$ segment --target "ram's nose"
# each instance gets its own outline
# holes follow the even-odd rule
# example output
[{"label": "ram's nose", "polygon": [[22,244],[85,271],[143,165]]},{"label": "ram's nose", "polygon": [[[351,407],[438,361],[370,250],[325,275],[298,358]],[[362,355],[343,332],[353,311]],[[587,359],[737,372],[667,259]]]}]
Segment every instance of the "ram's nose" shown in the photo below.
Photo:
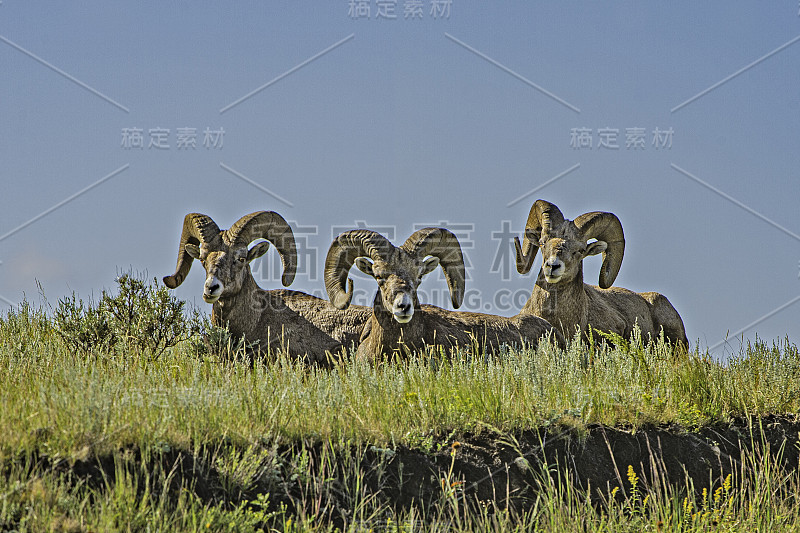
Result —
[{"label": "ram's nose", "polygon": [[552,283],[558,282],[564,273],[565,267],[563,262],[557,258],[551,258],[544,262],[542,269],[547,282]]},{"label": "ram's nose", "polygon": [[217,301],[221,295],[223,290],[223,285],[219,279],[215,277],[210,277],[212,278],[207,279],[204,285],[203,300],[207,303],[213,303]]},{"label": "ram's nose", "polygon": [[413,316],[414,309],[413,307],[413,303],[410,297],[407,293],[401,293],[396,296],[393,305],[392,313],[395,320],[401,324],[409,322]]}]

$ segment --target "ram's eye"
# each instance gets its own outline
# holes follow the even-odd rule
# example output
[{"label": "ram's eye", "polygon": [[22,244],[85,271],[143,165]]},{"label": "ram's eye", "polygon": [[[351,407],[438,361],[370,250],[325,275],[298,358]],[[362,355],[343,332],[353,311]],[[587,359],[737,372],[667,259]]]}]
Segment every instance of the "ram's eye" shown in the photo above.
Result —
[{"label": "ram's eye", "polygon": [[242,257],[237,258],[237,260],[239,263],[244,263],[246,262],[246,258]]}]

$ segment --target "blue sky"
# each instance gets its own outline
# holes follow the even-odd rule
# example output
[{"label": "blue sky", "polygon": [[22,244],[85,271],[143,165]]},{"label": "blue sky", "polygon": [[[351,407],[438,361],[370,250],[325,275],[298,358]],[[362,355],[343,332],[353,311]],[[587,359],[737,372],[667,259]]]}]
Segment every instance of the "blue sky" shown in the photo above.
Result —
[{"label": "blue sky", "polygon": [[[85,299],[113,286],[116,273],[132,269],[158,278],[173,271],[182,219],[187,212],[207,213],[222,227],[255,210],[275,210],[294,223],[301,243],[301,269],[293,288],[322,295],[322,263],[333,233],[364,224],[401,243],[416,227],[445,224],[460,235],[469,264],[466,309],[514,315],[530,292],[535,275],[519,276],[513,268],[510,236],[521,233],[531,203],[539,197],[557,204],[569,219],[594,210],[613,211],[622,221],[628,246],[616,286],[664,293],[683,316],[689,339],[719,355],[738,351],[741,340],[800,338],[800,187],[797,133],[800,122],[800,6],[797,1],[753,2],[442,2],[438,13],[430,0],[413,16],[414,2],[354,2],[369,7],[369,16],[355,16],[350,0],[319,2],[151,2],[87,1],[82,4],[7,0],[0,3],[0,180],[0,308],[37,296],[37,279],[51,304],[73,291]],[[177,295],[207,309],[201,300],[202,270],[197,263]],[[277,288],[274,251],[253,266],[262,287]],[[445,281],[436,273],[421,285],[428,302],[447,305]],[[371,302],[375,283],[354,273],[359,304]],[[598,258],[585,261],[586,282],[597,283]],[[137,130],[143,145],[125,146]]]}]

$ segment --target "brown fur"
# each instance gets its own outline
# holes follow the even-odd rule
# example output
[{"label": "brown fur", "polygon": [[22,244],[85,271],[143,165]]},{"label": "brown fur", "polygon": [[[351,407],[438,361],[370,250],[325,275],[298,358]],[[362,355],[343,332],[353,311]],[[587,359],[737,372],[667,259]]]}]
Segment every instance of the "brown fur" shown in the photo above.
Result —
[{"label": "brown fur", "polygon": [[[673,343],[679,343],[688,349],[688,342],[681,317],[666,297],[656,292],[636,293],[627,289],[616,287],[603,288],[584,283],[582,262],[585,257],[606,252],[606,242],[596,241],[587,245],[585,236],[579,232],[571,221],[565,219],[556,226],[550,227],[541,235],[535,233],[525,239],[541,250],[543,259],[542,266],[530,297],[520,313],[537,315],[547,320],[562,332],[565,337],[570,337],[580,330],[586,339],[589,326],[604,332],[615,333],[627,339],[637,324],[644,338],[655,340],[663,327],[665,339]],[[561,268],[563,272],[557,282],[548,282],[545,273],[558,272]],[[552,268],[560,263],[561,267]]]},{"label": "brown fur", "polygon": [[404,355],[404,350],[419,351],[430,345],[448,349],[477,347],[479,353],[495,354],[502,345],[521,347],[526,346],[535,348],[542,336],[553,335],[561,348],[565,346],[564,337],[546,321],[536,316],[519,314],[513,317],[504,317],[480,313],[451,311],[430,305],[420,305],[417,301],[411,322],[399,324],[383,306],[378,292],[370,319],[364,329],[357,352],[359,358],[374,359],[383,355]]},{"label": "brown fur", "polygon": [[[378,286],[370,318],[365,327],[357,353],[360,358],[374,359],[383,355],[403,354],[404,350],[419,351],[430,345],[448,349],[477,347],[479,353],[494,353],[503,345],[535,347],[542,336],[552,332],[560,345],[564,345],[563,336],[543,319],[529,315],[519,315],[509,318],[479,313],[450,311],[429,305],[420,305],[417,295],[417,290],[424,276],[440,266],[439,249],[416,253],[412,247],[395,247],[389,243],[380,254],[373,255],[373,262],[362,256],[355,259],[355,264],[360,270],[376,279]],[[463,276],[450,276],[451,297],[456,307],[460,304],[464,288]],[[350,263],[342,267],[331,261],[331,272],[326,272],[326,279],[341,279],[333,270],[343,268],[349,270]],[[407,310],[404,305],[414,309],[409,322],[403,323],[397,320],[397,314]],[[452,247],[445,252],[454,258],[455,235],[447,238]],[[457,255],[463,269],[463,260],[459,249]],[[414,242],[416,234],[408,239]],[[434,257],[424,259],[429,254]]]},{"label": "brown fur", "polygon": [[296,251],[291,230],[283,218],[272,212],[261,212],[244,216],[230,230],[221,231],[207,215],[192,213],[186,216],[180,243],[176,273],[163,279],[170,289],[179,286],[188,274],[193,259],[199,259],[206,272],[204,299],[213,303],[211,320],[214,325],[228,328],[233,336],[255,344],[255,348],[263,352],[284,350],[294,357],[317,363],[326,362],[332,354],[337,354],[357,343],[364,325],[371,315],[370,307],[355,306],[343,312],[325,300],[301,292],[283,289],[267,291],[260,288],[251,274],[250,262],[264,254],[270,246],[269,242],[260,242],[248,249],[250,241],[259,238],[269,239],[276,247],[284,263],[283,284],[288,285],[293,280],[296,266]]},{"label": "brown fur", "polygon": [[227,280],[223,294],[212,306],[212,323],[218,326],[227,326],[233,335],[244,338],[249,342],[258,341],[258,349],[276,351],[284,349],[292,356],[319,363],[327,361],[328,353],[337,354],[356,343],[366,321],[370,315],[370,308],[362,306],[353,306],[346,311],[340,311],[327,301],[302,292],[283,289],[264,291],[255,282],[248,263],[241,264],[234,260],[226,261],[235,254],[229,251],[208,256],[201,261],[208,275],[225,276]]}]

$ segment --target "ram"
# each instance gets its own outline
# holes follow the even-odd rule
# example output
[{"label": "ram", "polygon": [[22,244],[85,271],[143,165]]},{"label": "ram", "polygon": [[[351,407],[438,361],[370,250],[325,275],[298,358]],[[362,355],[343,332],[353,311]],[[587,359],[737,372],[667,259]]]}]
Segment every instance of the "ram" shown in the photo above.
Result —
[{"label": "ram", "polygon": [[385,354],[402,353],[404,348],[413,351],[421,350],[426,346],[439,346],[449,349],[476,345],[490,353],[495,352],[501,345],[536,346],[541,337],[552,333],[563,347],[563,338],[546,320],[530,315],[520,315],[509,318],[479,313],[450,311],[433,306],[420,304],[417,291],[423,277],[441,265],[450,291],[453,308],[458,308],[463,300],[465,289],[465,268],[460,246],[454,234],[444,228],[426,228],[413,233],[402,246],[396,247],[382,235],[370,230],[353,230],[341,234],[333,241],[326,258],[324,276],[326,289],[333,305],[339,309],[347,309],[352,298],[353,281],[347,277],[353,265],[376,280],[378,285],[372,309],[372,314],[361,335],[357,357],[373,359]]},{"label": "ram", "polygon": [[[522,243],[515,237],[517,270],[522,274],[529,273],[538,250],[542,250],[542,266],[530,297],[520,312],[543,317],[569,338],[579,329],[587,339],[588,327],[628,338],[637,324],[644,338],[657,339],[662,329],[665,339],[688,348],[688,342],[681,317],[666,297],[656,292],[637,293],[623,288],[612,287],[621,266],[625,247],[622,225],[614,214],[607,212],[594,212],[583,214],[572,221],[564,218],[558,207],[544,200],[537,200],[530,210]],[[583,258],[603,253],[598,287],[583,282]]]},{"label": "ram", "polygon": [[[290,355],[318,363],[325,362],[330,354],[335,354],[357,342],[364,325],[371,314],[370,307],[354,306],[346,312],[336,309],[328,301],[302,292],[283,289],[263,290],[257,285],[250,268],[250,262],[266,253],[271,242],[279,252],[283,265],[282,283],[285,287],[291,284],[296,273],[297,259],[295,240],[290,226],[279,214],[269,211],[260,211],[243,216],[230,229],[222,231],[208,215],[192,213],[185,216],[178,252],[178,259],[175,274],[163,278],[164,285],[173,289],[178,287],[185,279],[195,258],[201,262],[206,272],[203,294],[204,301],[213,305],[211,318],[214,325],[228,327],[232,335],[255,343],[262,350],[287,350]],[[249,244],[258,239],[265,239],[250,248]]]}]

